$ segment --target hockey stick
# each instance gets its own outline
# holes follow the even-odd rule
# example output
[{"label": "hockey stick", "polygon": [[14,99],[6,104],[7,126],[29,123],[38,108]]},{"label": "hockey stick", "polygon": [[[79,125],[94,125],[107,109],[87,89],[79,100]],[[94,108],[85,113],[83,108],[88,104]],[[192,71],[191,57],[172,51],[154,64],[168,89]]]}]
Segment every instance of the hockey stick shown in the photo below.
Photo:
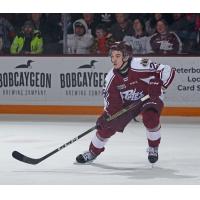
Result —
[{"label": "hockey stick", "polygon": [[[58,148],[49,153],[42,157],[37,159],[26,156],[17,151],[13,151],[12,154],[13,158],[14,158],[22,162],[30,164],[35,165],[41,162],[59,151],[71,144],[83,137],[97,128],[97,126],[94,126],[76,137],[68,142],[64,144]],[[148,99],[149,99],[149,95],[146,95],[137,102],[132,104],[131,104],[125,108],[116,113],[107,119],[108,122],[114,119],[115,119],[123,114],[137,106],[142,102]]]},{"label": "hockey stick", "polygon": [[64,144],[58,148],[42,157],[37,159],[31,158],[24,155],[17,151],[13,151],[12,156],[16,159],[23,162],[34,165],[39,163],[56,153],[64,148],[69,145],[73,143],[84,136],[96,129],[96,126],[93,127],[86,131],[81,134],[68,142]]}]

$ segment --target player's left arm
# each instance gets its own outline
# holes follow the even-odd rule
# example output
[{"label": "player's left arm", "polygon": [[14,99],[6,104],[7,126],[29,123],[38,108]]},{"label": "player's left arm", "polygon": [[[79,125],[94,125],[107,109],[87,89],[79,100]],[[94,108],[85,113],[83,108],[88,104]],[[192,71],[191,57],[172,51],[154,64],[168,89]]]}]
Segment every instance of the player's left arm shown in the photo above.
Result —
[{"label": "player's left arm", "polygon": [[175,74],[175,68],[172,67],[168,65],[163,64],[159,64],[151,61],[152,60],[148,60],[148,66],[149,70],[154,72],[157,78],[158,78],[162,81],[162,85],[163,89],[167,89],[169,85],[170,85],[174,78]]},{"label": "player's left arm", "polygon": [[175,69],[168,65],[152,63],[151,61],[150,66],[151,70],[152,68],[154,69],[155,77],[156,78],[151,79],[149,83],[149,86],[148,91],[151,98],[151,99],[155,99],[161,95],[161,90],[164,89],[164,90],[168,88],[168,87],[172,82],[174,78],[175,74]]},{"label": "player's left arm", "polygon": [[131,64],[131,69],[139,74],[138,76],[141,78],[147,78],[153,76],[156,78],[160,79],[162,82],[162,88],[166,90],[173,80],[175,75],[175,69],[168,65],[160,64],[153,62],[150,59],[146,58],[134,58]]},{"label": "player's left arm", "polygon": [[172,82],[175,76],[175,68],[170,67],[172,66],[161,64],[159,64],[157,70],[158,72],[159,70],[160,78],[161,79],[163,83],[162,82],[162,87],[165,89],[169,88],[168,87]]}]

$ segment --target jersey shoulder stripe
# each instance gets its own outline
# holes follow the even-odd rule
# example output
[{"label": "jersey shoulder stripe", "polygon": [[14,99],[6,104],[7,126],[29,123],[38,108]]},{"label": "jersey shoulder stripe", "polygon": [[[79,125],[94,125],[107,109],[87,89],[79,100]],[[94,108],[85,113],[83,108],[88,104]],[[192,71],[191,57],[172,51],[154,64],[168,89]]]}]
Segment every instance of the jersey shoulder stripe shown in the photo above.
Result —
[{"label": "jersey shoulder stripe", "polygon": [[108,90],[108,88],[110,87],[110,83],[111,85],[113,78],[114,80],[115,75],[113,71],[113,69],[111,69],[106,76],[105,80],[105,84],[104,89],[107,90]]}]

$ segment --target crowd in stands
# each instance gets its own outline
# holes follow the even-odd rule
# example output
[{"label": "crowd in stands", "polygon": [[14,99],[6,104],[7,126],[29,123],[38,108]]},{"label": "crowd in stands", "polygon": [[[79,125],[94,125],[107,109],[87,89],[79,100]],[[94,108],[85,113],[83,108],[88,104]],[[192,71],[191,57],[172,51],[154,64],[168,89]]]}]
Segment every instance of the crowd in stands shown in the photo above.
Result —
[{"label": "crowd in stands", "polygon": [[200,49],[200,14],[194,13],[153,13],[138,13],[134,14],[122,13],[74,13],[70,14],[48,13],[21,13],[19,14],[5,13],[0,15],[0,55],[51,55],[74,54],[90,54],[107,55],[109,52],[109,46],[116,41],[124,41],[132,46],[133,50],[133,54],[171,55],[184,54],[198,54]]}]

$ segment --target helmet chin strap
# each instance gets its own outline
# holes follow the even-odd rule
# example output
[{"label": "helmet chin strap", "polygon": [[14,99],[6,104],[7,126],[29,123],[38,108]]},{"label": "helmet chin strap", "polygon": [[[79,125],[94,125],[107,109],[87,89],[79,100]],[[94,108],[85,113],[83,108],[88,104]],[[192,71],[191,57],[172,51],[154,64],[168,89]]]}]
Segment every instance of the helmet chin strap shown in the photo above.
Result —
[{"label": "helmet chin strap", "polygon": [[125,57],[123,60],[123,62],[121,66],[118,70],[118,72],[122,75],[126,75],[128,71],[129,66],[128,57]]}]

